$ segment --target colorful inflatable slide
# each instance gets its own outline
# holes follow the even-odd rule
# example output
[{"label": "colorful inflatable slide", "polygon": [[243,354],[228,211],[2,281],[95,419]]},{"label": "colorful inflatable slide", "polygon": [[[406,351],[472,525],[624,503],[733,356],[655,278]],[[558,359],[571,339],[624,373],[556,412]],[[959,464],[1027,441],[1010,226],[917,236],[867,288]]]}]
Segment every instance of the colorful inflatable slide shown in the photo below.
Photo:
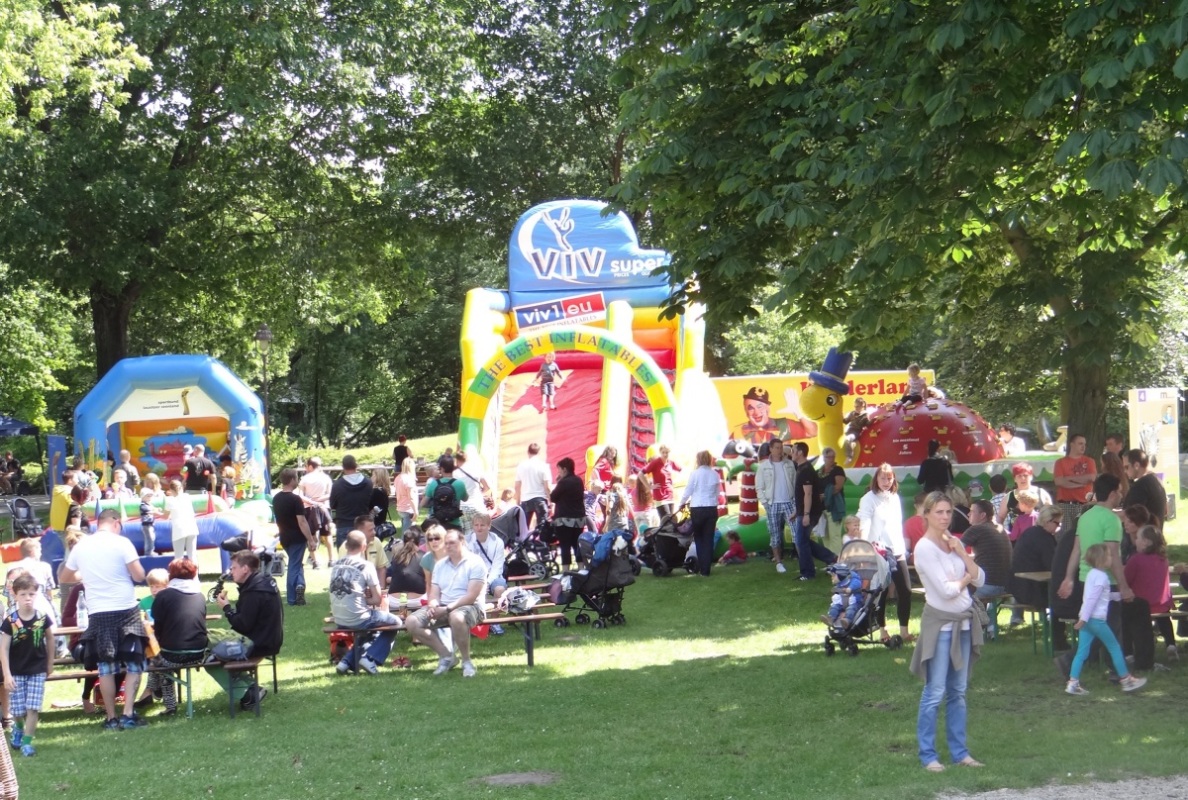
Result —
[{"label": "colorful inflatable slide", "polygon": [[[463,362],[460,443],[471,458],[478,458],[496,489],[514,488],[516,465],[525,458],[529,444],[538,442],[549,465],[571,456],[584,476],[588,448],[618,447],[623,472],[637,471],[644,463],[649,445],[662,440],[670,443],[678,460],[687,460],[699,448],[719,452],[729,436],[719,402],[702,365],[704,326],[698,308],[672,319],[661,319],[659,307],[670,291],[664,276],[652,274],[670,259],[664,251],[640,249],[632,223],[623,213],[609,214],[601,202],[567,199],[535,206],[519,219],[510,241],[508,290],[472,289],[468,295],[461,340]],[[552,410],[536,379],[548,353],[555,353],[560,373]]]}]

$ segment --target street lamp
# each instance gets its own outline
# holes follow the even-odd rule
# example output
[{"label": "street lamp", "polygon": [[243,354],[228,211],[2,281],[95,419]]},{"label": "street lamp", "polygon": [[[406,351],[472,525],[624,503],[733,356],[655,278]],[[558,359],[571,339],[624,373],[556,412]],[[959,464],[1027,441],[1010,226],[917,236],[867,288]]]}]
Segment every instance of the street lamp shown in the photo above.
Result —
[{"label": "street lamp", "polygon": [[262,359],[263,374],[264,410],[262,423],[266,452],[266,469],[270,481],[270,432],[268,422],[269,394],[268,354],[272,345],[273,335],[266,323],[262,323],[254,336],[255,345]]}]

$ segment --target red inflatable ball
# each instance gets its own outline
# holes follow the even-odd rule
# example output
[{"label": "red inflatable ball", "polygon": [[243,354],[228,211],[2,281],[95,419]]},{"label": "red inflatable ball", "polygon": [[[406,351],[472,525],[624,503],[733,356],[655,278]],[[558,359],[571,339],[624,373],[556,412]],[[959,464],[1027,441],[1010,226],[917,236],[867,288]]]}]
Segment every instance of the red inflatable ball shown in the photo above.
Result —
[{"label": "red inflatable ball", "polygon": [[925,402],[902,406],[892,403],[883,406],[871,415],[869,425],[858,439],[859,450],[854,467],[876,467],[884,461],[894,466],[917,466],[928,456],[928,441],[935,439],[954,452],[956,464],[981,463],[1004,457],[997,436],[990,425],[972,409],[960,402],[930,399]]}]

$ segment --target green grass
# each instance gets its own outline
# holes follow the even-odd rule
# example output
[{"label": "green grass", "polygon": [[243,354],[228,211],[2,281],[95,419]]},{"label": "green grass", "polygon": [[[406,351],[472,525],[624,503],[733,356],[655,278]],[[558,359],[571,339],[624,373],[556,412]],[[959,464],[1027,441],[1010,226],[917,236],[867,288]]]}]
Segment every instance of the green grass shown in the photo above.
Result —
[{"label": "green grass", "polygon": [[[915,752],[915,716],[921,685],[907,670],[911,649],[864,648],[858,657],[823,655],[818,616],[829,602],[826,579],[804,584],[778,574],[765,561],[718,569],[709,581],[682,575],[658,580],[646,572],[626,591],[625,627],[546,629],[534,669],[525,668],[517,631],[476,644],[477,679],[430,676],[433,662],[424,648],[413,650],[414,671],[384,671],[378,677],[336,677],[320,623],[327,610],[325,569],[311,573],[310,606],[288,610],[279,695],[268,696],[263,717],[227,717],[225,699],[209,677],[199,677],[195,719],[166,719],[150,709],[148,729],[104,734],[97,719],[75,710],[45,713],[35,759],[15,758],[24,797],[157,798],[167,794],[224,798],[322,798],[371,794],[408,798],[503,797],[719,798],[860,795],[873,790],[887,798],[918,798],[941,790],[961,792],[1180,772],[1187,727],[1188,657],[1136,695],[1124,695],[1087,669],[1088,698],[1067,697],[1049,659],[1032,653],[1029,633],[1015,629],[987,647],[974,673],[969,694],[971,751],[989,767],[931,775],[920,769]],[[549,787],[488,787],[483,776],[528,770],[555,773],[558,782]],[[54,683],[50,698],[76,697],[76,684]],[[395,654],[408,653],[408,639],[401,634]]]}]

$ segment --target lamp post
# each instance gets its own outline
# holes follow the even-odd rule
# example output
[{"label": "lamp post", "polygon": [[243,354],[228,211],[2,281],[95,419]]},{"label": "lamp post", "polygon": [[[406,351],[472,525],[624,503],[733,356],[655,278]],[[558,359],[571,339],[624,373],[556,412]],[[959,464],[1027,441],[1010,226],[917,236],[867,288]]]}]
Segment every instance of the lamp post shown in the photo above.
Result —
[{"label": "lamp post", "polygon": [[268,421],[269,407],[269,387],[268,356],[273,340],[273,335],[266,323],[262,323],[254,336],[255,345],[262,359],[263,375],[263,391],[264,395],[263,404],[263,417],[262,421],[266,452],[266,470],[271,481],[270,464],[270,429]]}]

